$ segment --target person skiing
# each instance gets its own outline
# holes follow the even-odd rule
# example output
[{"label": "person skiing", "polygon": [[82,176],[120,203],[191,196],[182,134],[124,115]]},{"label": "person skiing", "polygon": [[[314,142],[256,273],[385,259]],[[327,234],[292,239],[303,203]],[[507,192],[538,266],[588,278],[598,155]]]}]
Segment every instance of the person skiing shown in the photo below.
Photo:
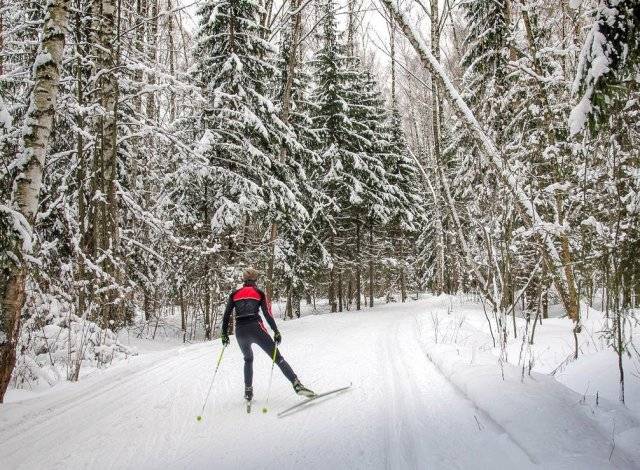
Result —
[{"label": "person skiing", "polygon": [[[256,344],[261,348],[273,359],[275,354],[275,362],[286,377],[292,384],[294,389],[297,394],[308,397],[314,397],[315,393],[302,385],[290,366],[281,355],[276,345],[280,344],[281,336],[272,314],[270,302],[265,293],[257,287],[258,272],[252,268],[247,268],[243,274],[243,287],[232,292],[229,297],[223,317],[222,328],[222,342],[225,347],[229,344],[229,336],[228,331],[231,314],[235,310],[235,336],[244,357],[244,365],[245,399],[250,402],[253,397],[252,381],[253,373],[253,357],[252,344]],[[259,314],[259,309],[262,310],[263,315],[274,333],[274,339],[269,335]]]}]

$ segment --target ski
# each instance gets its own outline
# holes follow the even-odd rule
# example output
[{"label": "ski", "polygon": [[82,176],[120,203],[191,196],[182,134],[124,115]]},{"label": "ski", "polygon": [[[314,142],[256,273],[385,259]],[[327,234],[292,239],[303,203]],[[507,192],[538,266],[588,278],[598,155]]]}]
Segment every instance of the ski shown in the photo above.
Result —
[{"label": "ski", "polygon": [[301,402],[298,403],[278,413],[277,416],[281,417],[289,413],[294,410],[303,406],[313,401],[323,397],[341,392],[351,388],[352,384],[348,384],[350,385],[343,387],[317,394],[312,397],[307,398]]}]

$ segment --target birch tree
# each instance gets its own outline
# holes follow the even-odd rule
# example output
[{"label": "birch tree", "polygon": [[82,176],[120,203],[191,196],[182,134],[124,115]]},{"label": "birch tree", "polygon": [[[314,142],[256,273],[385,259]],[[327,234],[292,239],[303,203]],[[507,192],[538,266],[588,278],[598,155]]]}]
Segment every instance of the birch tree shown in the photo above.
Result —
[{"label": "birch tree", "polygon": [[9,206],[1,205],[2,213],[3,250],[0,283],[1,304],[0,347],[0,403],[4,396],[15,364],[17,342],[20,329],[20,318],[25,299],[25,286],[29,271],[29,256],[34,246],[33,227],[38,209],[38,203],[47,151],[56,107],[68,17],[69,0],[50,0],[47,5],[44,24],[38,52],[33,67],[34,86],[25,120],[19,151],[15,163],[18,173],[13,183],[13,190]]}]

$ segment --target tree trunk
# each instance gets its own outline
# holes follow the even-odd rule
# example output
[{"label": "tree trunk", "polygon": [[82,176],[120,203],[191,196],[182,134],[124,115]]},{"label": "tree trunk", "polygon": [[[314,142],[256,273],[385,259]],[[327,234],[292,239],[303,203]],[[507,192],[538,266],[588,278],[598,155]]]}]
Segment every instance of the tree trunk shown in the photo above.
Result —
[{"label": "tree trunk", "polygon": [[[443,164],[441,152],[441,121],[440,116],[441,112],[440,94],[437,79],[432,75],[431,79],[432,115],[432,131],[433,141],[432,152],[434,165],[439,175],[442,171],[441,168]],[[445,288],[445,248],[444,231],[439,209],[436,215],[435,225],[436,237],[436,276],[435,290],[438,295],[442,293]],[[438,0],[431,0],[431,51],[436,60],[440,62],[440,42],[439,19],[439,11]],[[436,184],[434,188],[438,199],[434,204],[439,204],[441,199],[440,189],[440,185]]]},{"label": "tree trunk", "polygon": [[268,298],[273,298],[274,271],[275,251],[275,244],[277,236],[277,225],[275,222],[271,224],[268,251],[269,252],[268,257],[267,271],[265,287],[265,292]]},{"label": "tree trunk", "polygon": [[151,304],[150,295],[148,289],[144,288],[143,289],[143,309],[145,317],[145,320],[148,321],[152,318],[151,309]]},{"label": "tree trunk", "polygon": [[338,311],[341,312],[343,311],[343,299],[344,295],[343,288],[343,275],[342,270],[339,270],[338,277]]},{"label": "tree trunk", "polygon": [[336,296],[335,277],[335,268],[333,265],[330,270],[330,279],[329,284],[328,293],[330,308],[331,312],[336,312],[337,310]]},{"label": "tree trunk", "polygon": [[407,298],[406,277],[405,277],[404,254],[402,248],[402,244],[403,242],[401,238],[400,264],[400,279],[401,301],[402,303],[406,302]]},{"label": "tree trunk", "polygon": [[368,264],[369,270],[369,307],[374,307],[374,272],[373,249],[373,224],[371,223],[369,230],[369,260]]},{"label": "tree trunk", "polygon": [[[290,8],[296,12],[291,19],[291,44],[286,62],[286,68],[287,76],[283,91],[281,112],[279,117],[284,124],[288,124],[289,122],[291,107],[291,101],[294,77],[297,64],[297,50],[302,27],[301,18],[300,0],[292,0]],[[271,299],[273,291],[275,247],[275,243],[277,236],[277,225],[272,222],[270,231],[269,248],[266,287],[266,294]],[[281,144],[279,157],[281,162],[286,159],[286,146]],[[270,17],[272,3],[271,1],[269,7],[269,15]]]},{"label": "tree trunk", "polygon": [[[167,0],[167,24],[168,46],[169,74],[171,77],[175,76],[175,56],[174,33],[174,14],[172,11],[173,7],[172,0]],[[176,113],[175,92],[172,86],[170,91],[169,102],[169,119],[171,124],[175,121]]]},{"label": "tree trunk", "polygon": [[21,235],[9,234],[11,246],[2,248],[13,249],[17,261],[9,261],[0,271],[1,316],[0,321],[0,403],[2,403],[15,365],[17,344],[20,330],[20,318],[25,300],[25,284],[28,273],[26,258],[32,250],[33,223],[36,217],[46,155],[55,113],[68,17],[69,0],[53,0],[48,4],[42,37],[36,60],[32,69],[34,85],[30,100],[30,105],[23,121],[31,124],[24,127],[20,147],[24,150],[21,156],[23,160],[13,186],[14,190],[11,198],[12,208],[2,208],[3,216],[13,218],[13,226],[22,227],[23,231]]},{"label": "tree trunk", "polygon": [[207,275],[205,282],[205,290],[204,303],[205,301],[204,310],[204,318],[205,340],[211,340],[211,295],[209,283],[209,278]]},{"label": "tree trunk", "polygon": [[396,93],[396,88],[395,47],[395,33],[396,31],[395,22],[392,16],[388,20],[389,35],[390,57],[391,79],[391,104],[392,110],[397,110]]},{"label": "tree trunk", "polygon": [[[158,18],[158,0],[148,0],[148,28],[146,44],[149,63],[153,65],[153,70],[148,72],[147,82],[151,90],[147,97],[146,108],[147,118],[152,122],[157,121],[156,98],[155,93],[153,89],[156,83],[155,69],[157,62]],[[154,140],[150,138],[150,145]]]},{"label": "tree trunk", "polygon": [[184,296],[184,292],[182,287],[180,287],[179,290],[180,314],[181,312],[181,329],[185,334],[186,330],[186,305]]},{"label": "tree trunk", "polygon": [[4,1],[0,0],[0,76],[4,74],[4,18],[3,13],[4,5]]},{"label": "tree trunk", "polygon": [[285,318],[293,319],[293,310],[294,309],[293,302],[293,284],[290,279],[287,283],[287,292],[286,294],[287,298],[285,308]]},{"label": "tree trunk", "polygon": [[[135,53],[142,58],[144,54],[145,44],[145,37],[146,21],[138,21],[138,18],[146,18],[147,6],[147,0],[136,0],[136,12],[137,18],[133,19],[136,26],[134,46]],[[137,158],[133,158],[131,162],[131,168],[130,183],[133,188],[136,188],[139,170],[139,163]],[[132,103],[133,110],[142,120],[142,94],[138,93],[133,96]],[[143,82],[143,71],[137,68],[133,74],[133,79],[135,83],[142,86]],[[133,145],[139,145],[139,138],[136,136],[133,141]]]},{"label": "tree trunk", "polygon": [[[87,236],[87,210],[88,202],[86,196],[87,157],[84,148],[84,135],[81,130],[85,129],[85,118],[83,113],[77,113],[76,123],[78,130],[76,134],[76,151],[78,163],[76,171],[76,181],[78,200],[78,218],[80,239],[79,244],[80,256],[77,256],[76,279],[80,286],[77,291],[78,299],[77,307],[79,316],[84,318],[87,307],[87,288],[83,282],[87,279],[84,256],[88,251]],[[76,58],[75,62],[76,88],[76,99],[80,107],[85,106],[85,100],[84,89],[86,85],[85,69],[83,61],[87,54],[86,41],[89,35],[84,26],[82,10],[78,9],[75,15],[75,48]]]},{"label": "tree trunk", "polygon": [[347,51],[350,56],[354,56],[355,50],[355,21],[356,21],[354,8],[355,0],[347,0],[348,13],[347,24]]},{"label": "tree trunk", "polygon": [[356,222],[356,310],[361,310],[361,302],[362,294],[361,277],[362,279],[361,270],[361,226],[359,218]]},{"label": "tree trunk", "polygon": [[293,314],[297,317],[295,318],[300,318],[301,316],[301,302],[300,289],[298,286],[294,286],[292,298],[293,308]]},{"label": "tree trunk", "polygon": [[103,327],[110,327],[121,318],[116,289],[120,279],[119,267],[116,260],[118,255],[118,212],[116,191],[117,163],[117,114],[118,84],[116,76],[117,54],[113,47],[117,42],[117,33],[116,26],[119,22],[116,6],[116,0],[93,0],[91,7],[92,26],[91,31],[91,41],[94,46],[95,65],[92,76],[98,77],[96,81],[96,101],[102,111],[95,124],[96,145],[94,155],[92,207],[90,213],[90,227],[93,256],[102,258],[100,265],[102,272],[99,287],[102,293],[98,296],[99,306],[99,320]]}]

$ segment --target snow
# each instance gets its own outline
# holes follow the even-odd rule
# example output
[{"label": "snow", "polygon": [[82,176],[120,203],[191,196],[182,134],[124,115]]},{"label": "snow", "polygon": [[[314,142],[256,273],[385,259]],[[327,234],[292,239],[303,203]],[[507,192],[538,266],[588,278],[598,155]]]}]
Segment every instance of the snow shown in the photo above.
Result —
[{"label": "snow", "polygon": [[[565,318],[549,318],[536,328],[534,345],[521,349],[525,322],[520,318],[515,319],[519,338],[513,339],[511,322],[506,330],[512,335],[506,346],[506,361],[501,369],[495,366],[502,352],[493,345],[484,316],[477,304],[448,296],[434,300],[434,311],[422,326],[425,338],[432,337],[425,349],[429,357],[448,378],[483,411],[501,425],[516,442],[527,442],[525,448],[534,461],[546,468],[634,468],[640,455],[640,377],[629,373],[638,370],[638,361],[627,360],[627,409],[618,402],[617,358],[600,335],[604,319],[601,312],[583,307],[583,333],[579,335],[580,360],[573,361],[572,322]],[[611,435],[615,435],[617,450],[609,457],[613,446]],[[430,325],[437,325],[438,343]],[[590,447],[595,453],[584,453],[584,446]],[[533,374],[528,375],[527,370],[531,365]],[[598,438],[598,433],[608,437]]]},{"label": "snow", "polygon": [[74,308],[67,302],[63,302],[52,295],[44,293],[32,293],[27,300],[28,308],[37,314],[23,321],[18,347],[19,352],[13,375],[14,379],[13,383],[20,388],[40,392],[57,385],[69,378],[79,361],[81,365],[79,372],[81,378],[101,368],[107,367],[115,361],[126,360],[129,356],[138,354],[135,350],[124,345],[112,331],[101,328],[95,323],[73,314]]},{"label": "snow", "polygon": [[0,96],[0,128],[4,127],[4,131],[10,130],[12,127],[12,118],[5,105],[2,96]]},{"label": "snow", "polygon": [[31,226],[23,214],[3,204],[0,204],[0,213],[4,213],[7,217],[11,219],[11,225],[13,229],[19,236],[22,241],[22,253],[31,253],[33,247],[32,232]]},{"label": "snow", "polygon": [[[468,299],[439,296],[401,304],[390,304],[359,312],[313,315],[278,324],[283,334],[282,352],[307,387],[320,391],[354,383],[350,391],[316,402],[280,420],[275,414],[300,400],[276,368],[267,415],[258,412],[265,404],[270,363],[265,354],[255,355],[255,411],[247,416],[242,405],[242,356],[233,340],[224,358],[201,422],[196,422],[221,346],[219,341],[184,346],[168,340],[139,348],[141,354],[86,376],[81,382],[53,388],[50,393],[37,395],[11,390],[6,404],[0,405],[0,458],[5,468],[20,469],[53,468],[137,468],[217,468],[356,468],[567,468],[636,468],[640,463],[640,421],[635,413],[608,399],[603,378],[593,373],[612,366],[604,350],[566,367],[556,378],[539,372],[522,380],[519,366],[504,363],[504,378],[484,327],[482,308]],[[565,352],[553,344],[562,332],[569,344],[570,320],[549,318],[535,331],[541,351],[552,347],[562,358]],[[602,391],[599,405],[583,399],[582,380],[589,377]],[[584,345],[590,340],[586,331],[581,336]],[[606,427],[615,417],[616,428]],[[514,363],[519,355],[507,353]]]},{"label": "snow", "polygon": [[610,71],[611,60],[610,55],[610,45],[601,30],[605,23],[613,24],[617,9],[609,8],[604,4],[600,4],[598,11],[599,19],[595,22],[586,38],[580,54],[577,70],[572,88],[572,94],[578,95],[581,84],[585,84],[583,93],[575,107],[571,111],[569,118],[569,125],[571,136],[584,130],[589,115],[593,110],[592,101],[595,87],[598,80]]},{"label": "snow", "polygon": [[33,73],[35,76],[35,70],[42,66],[51,62],[53,62],[53,58],[49,52],[44,51],[40,51],[36,57],[33,64]]}]

